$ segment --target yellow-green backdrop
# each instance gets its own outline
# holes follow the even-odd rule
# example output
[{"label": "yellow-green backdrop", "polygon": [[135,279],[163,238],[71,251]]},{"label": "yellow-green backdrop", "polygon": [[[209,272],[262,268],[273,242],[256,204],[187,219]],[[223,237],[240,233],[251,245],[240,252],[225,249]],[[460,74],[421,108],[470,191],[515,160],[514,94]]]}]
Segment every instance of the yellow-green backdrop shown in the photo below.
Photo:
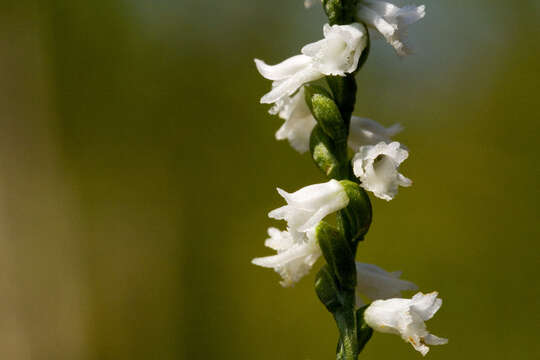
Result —
[{"label": "yellow-green backdrop", "polygon": [[[0,5],[0,358],[12,360],[32,359],[187,359],[333,359],[337,334],[334,323],[313,294],[313,273],[291,289],[280,288],[277,273],[250,265],[251,258],[272,253],[263,247],[267,226],[279,224],[266,218],[267,212],[283,203],[274,189],[278,186],[290,191],[324,180],[306,155],[300,156],[285,142],[275,142],[274,133],[282,122],[257,101],[271,86],[256,73],[252,58],[259,57],[273,63],[295,54],[302,45],[319,39],[325,18],[319,4],[306,11],[301,0],[248,1],[148,0],[3,0]],[[358,260],[377,264],[389,270],[403,270],[405,278],[416,282],[423,291],[439,290],[445,304],[428,326],[435,334],[450,338],[450,344],[432,349],[430,359],[536,359],[540,357],[539,332],[539,156],[540,6],[537,1],[427,0],[427,17],[411,28],[409,35],[415,54],[400,60],[384,41],[374,41],[369,60],[358,76],[357,115],[373,118],[387,126],[399,121],[406,129],[398,137],[411,151],[402,171],[415,182],[389,203],[373,198],[374,220],[366,241],[359,247]],[[417,359],[421,356],[396,336],[376,334],[362,355],[363,359]]]}]

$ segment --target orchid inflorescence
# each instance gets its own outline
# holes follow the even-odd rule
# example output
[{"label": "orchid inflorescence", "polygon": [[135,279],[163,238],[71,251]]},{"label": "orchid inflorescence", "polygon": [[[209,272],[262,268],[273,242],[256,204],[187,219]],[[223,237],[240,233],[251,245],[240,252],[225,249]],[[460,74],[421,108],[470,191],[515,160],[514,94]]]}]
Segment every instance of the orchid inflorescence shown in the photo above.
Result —
[{"label": "orchid inflorescence", "polygon": [[[424,323],[435,314],[443,303],[436,292],[425,294],[419,292],[410,299],[401,298],[401,291],[417,290],[416,284],[400,279],[401,272],[389,272],[375,265],[356,262],[355,257],[359,242],[363,240],[371,224],[372,210],[367,192],[372,192],[375,197],[389,201],[397,195],[399,186],[408,187],[413,182],[399,172],[399,165],[409,157],[408,149],[391,138],[403,129],[397,124],[385,127],[373,120],[352,115],[356,99],[356,87],[355,75],[366,61],[370,43],[368,27],[381,34],[401,57],[410,51],[404,40],[407,26],[423,18],[425,14],[425,6],[412,6],[398,7],[388,2],[376,0],[321,0],[329,21],[323,28],[324,39],[304,46],[300,53],[274,66],[257,59],[255,63],[261,75],[272,82],[271,90],[261,98],[261,103],[273,105],[269,112],[286,120],[276,134],[278,140],[287,139],[293,148],[302,154],[309,151],[315,164],[331,180],[308,186],[292,193],[277,189],[288,204],[270,212],[269,217],[287,222],[286,231],[270,227],[265,245],[278,253],[272,256],[252,259],[253,264],[273,269],[282,277],[281,286],[292,286],[308,273],[322,254],[326,262],[316,275],[315,288],[318,297],[334,317],[340,333],[337,350],[337,359],[348,360],[356,359],[375,331],[398,334],[424,356],[429,350],[428,345],[445,344],[448,340],[429,334]],[[338,225],[332,225],[324,219],[334,213]],[[327,87],[314,82],[322,79],[326,81]],[[371,301],[367,306],[363,300]],[[306,0],[306,7],[312,3]]]}]

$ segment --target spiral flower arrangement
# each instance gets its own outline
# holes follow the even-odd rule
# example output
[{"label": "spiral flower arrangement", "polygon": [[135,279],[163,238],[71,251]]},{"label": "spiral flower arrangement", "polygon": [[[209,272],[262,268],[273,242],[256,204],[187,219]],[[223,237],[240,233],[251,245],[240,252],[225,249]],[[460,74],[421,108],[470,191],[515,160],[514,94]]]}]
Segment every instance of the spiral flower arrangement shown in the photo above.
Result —
[{"label": "spiral flower arrangement", "polygon": [[[271,90],[260,99],[262,104],[273,104],[269,112],[286,120],[276,134],[278,140],[287,139],[293,148],[301,153],[309,151],[315,164],[330,181],[309,185],[292,193],[277,189],[287,204],[270,212],[269,217],[287,222],[286,230],[270,228],[264,245],[276,251],[275,255],[252,259],[253,264],[273,269],[282,277],[281,286],[291,287],[309,272],[322,254],[325,263],[316,275],[315,288],[317,296],[334,318],[340,333],[336,355],[337,360],[352,360],[357,358],[374,332],[397,334],[423,355],[427,354],[430,345],[446,344],[447,340],[428,333],[425,323],[441,308],[442,302],[436,291],[426,294],[419,292],[410,299],[400,297],[402,291],[417,289],[416,285],[400,278],[401,272],[389,272],[375,265],[355,262],[357,249],[369,230],[372,218],[372,206],[367,192],[371,192],[377,198],[390,201],[397,195],[399,187],[411,187],[412,181],[399,172],[400,164],[408,158],[409,149],[392,139],[402,128],[398,125],[386,127],[370,119],[353,116],[357,87],[355,76],[367,60],[370,44],[369,29],[378,32],[395,50],[399,56],[405,56],[410,50],[404,40],[407,26],[423,18],[425,14],[425,6],[397,6],[380,0],[321,0],[329,21],[323,28],[323,39],[304,46],[299,53],[273,66],[256,59],[255,64],[260,74],[272,82]],[[334,213],[338,224],[332,225],[324,219]],[[312,83],[322,79],[326,82],[325,86]],[[366,305],[361,299],[361,295],[372,302]]]}]

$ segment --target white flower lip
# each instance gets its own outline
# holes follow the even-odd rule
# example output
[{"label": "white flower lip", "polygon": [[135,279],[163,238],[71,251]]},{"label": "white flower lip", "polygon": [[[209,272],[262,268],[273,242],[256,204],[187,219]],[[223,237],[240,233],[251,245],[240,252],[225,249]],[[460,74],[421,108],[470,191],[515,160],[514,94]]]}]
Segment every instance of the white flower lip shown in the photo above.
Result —
[{"label": "white flower lip", "polygon": [[304,86],[295,94],[291,97],[286,97],[278,101],[269,111],[272,114],[278,114],[280,118],[285,120],[284,124],[279,128],[275,135],[277,140],[287,139],[293,148],[300,153],[306,153],[309,149],[309,142],[311,133],[316,124],[316,121],[311,112],[304,99]]},{"label": "white flower lip", "polygon": [[275,219],[287,221],[289,228],[301,232],[305,232],[317,225],[324,217],[345,207],[348,205],[349,199],[342,185],[337,181],[333,179],[325,183],[310,185],[303,188],[293,193],[288,193],[281,189],[277,189],[280,195],[287,201],[287,205],[281,207],[270,212],[268,216]]},{"label": "white flower lip", "polygon": [[388,201],[392,200],[398,192],[398,186],[409,187],[413,182],[398,172],[399,165],[408,157],[408,151],[402,148],[399,142],[393,142],[388,144],[383,141],[375,145],[371,145],[361,146],[353,158],[353,172],[361,181],[361,186],[368,191],[373,192],[375,196]]},{"label": "white flower lip", "polygon": [[395,50],[399,56],[409,55],[410,51],[405,42],[406,33],[408,25],[415,23],[425,16],[425,5],[415,6],[405,6],[401,8],[391,3],[378,0],[362,0],[358,3],[357,12],[357,16],[359,20],[365,22],[368,26],[377,30]]},{"label": "white flower lip", "polygon": [[304,84],[321,78],[327,75],[339,75],[343,76],[356,70],[360,56],[366,45],[367,39],[363,25],[356,23],[345,25],[325,25],[323,29],[324,39],[307,45],[302,48],[302,54],[294,56],[275,65],[269,65],[260,59],[255,59],[256,66],[260,74],[267,79],[274,81],[272,90],[261,98],[261,103],[274,103],[293,94]]},{"label": "white flower lip", "polygon": [[378,300],[373,302],[364,312],[364,319],[368,325],[376,331],[400,335],[404,341],[409,342],[415,349],[425,356],[429,350],[428,345],[439,345],[446,344],[448,340],[431,334],[427,331],[425,322],[433,317],[442,305],[442,301],[438,296],[437,292],[426,294],[419,292],[410,299],[396,298],[385,300]]},{"label": "white flower lip", "polygon": [[253,264],[260,266],[274,269],[284,279],[279,283],[284,287],[288,287],[292,286],[307,274],[320,256],[321,252],[315,237],[314,231],[309,231],[306,233],[299,233],[288,231],[280,231],[275,228],[269,228],[268,233],[270,237],[265,242],[266,246],[277,251],[276,255],[266,257],[256,258],[252,260]]},{"label": "white flower lip", "polygon": [[357,280],[356,293],[357,291],[357,307],[361,307],[363,305],[358,295],[362,294],[366,296],[371,300],[386,299],[396,297],[400,297],[402,291],[413,290],[418,290],[418,287],[414,283],[400,279],[401,273],[400,271],[394,272],[389,272],[375,265],[371,264],[356,262]]}]

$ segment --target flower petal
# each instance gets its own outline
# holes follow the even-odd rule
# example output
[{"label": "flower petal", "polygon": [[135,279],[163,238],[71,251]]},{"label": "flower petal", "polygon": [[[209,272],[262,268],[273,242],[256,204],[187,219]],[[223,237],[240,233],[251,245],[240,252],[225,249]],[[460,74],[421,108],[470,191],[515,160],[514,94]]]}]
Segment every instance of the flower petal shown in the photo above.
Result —
[{"label": "flower petal", "polygon": [[442,299],[438,298],[438,292],[431,292],[433,293],[425,294],[419,293],[415,295],[412,299],[413,305],[412,303],[411,309],[421,317],[425,321],[431,319],[434,315],[440,308],[442,305]]},{"label": "flower petal", "polygon": [[359,3],[357,15],[360,20],[364,22],[369,26],[373,27],[379,31],[385,38],[389,38],[394,34],[397,29],[397,27],[393,25],[384,19],[384,17],[371,8],[363,5]]},{"label": "flower petal", "polygon": [[297,72],[300,71],[310,64],[311,60],[308,56],[302,55],[296,55],[285,60],[275,65],[268,65],[263,61],[259,59],[254,59],[257,69],[261,75],[267,79],[272,80],[281,80],[286,79],[292,76]]},{"label": "flower petal", "polygon": [[309,64],[303,68],[290,77],[282,81],[273,88],[270,92],[266,94],[261,98],[260,102],[270,104],[275,102],[287,96],[291,95],[299,89],[303,84],[322,78],[324,75],[314,68]]}]

